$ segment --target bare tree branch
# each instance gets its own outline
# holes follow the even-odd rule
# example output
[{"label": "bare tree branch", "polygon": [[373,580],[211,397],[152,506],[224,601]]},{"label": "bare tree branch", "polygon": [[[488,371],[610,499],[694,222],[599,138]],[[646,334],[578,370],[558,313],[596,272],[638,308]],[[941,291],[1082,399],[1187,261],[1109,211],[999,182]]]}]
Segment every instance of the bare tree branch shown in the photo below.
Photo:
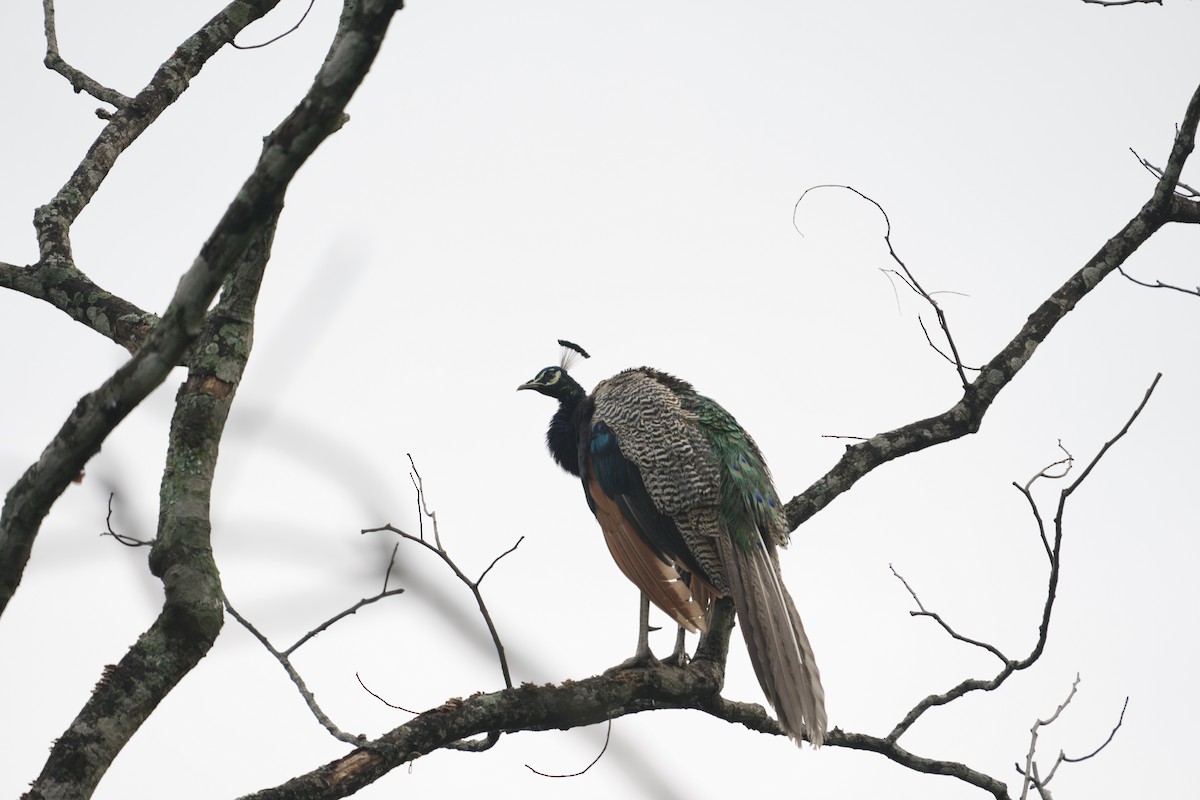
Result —
[{"label": "bare tree branch", "polygon": [[363,529],[362,534],[386,531],[394,533],[404,539],[418,544],[437,555],[452,571],[455,575],[471,592],[492,639],[506,687],[512,688],[511,676],[503,644],[479,587],[483,580],[499,560],[517,549],[524,537],[520,537],[514,545],[496,557],[476,580],[472,580],[464,573],[441,543],[436,520],[436,513],[429,510],[425,501],[423,482],[413,465],[414,485],[418,493],[418,505],[422,512],[432,520],[435,545],[425,539],[423,529],[420,535],[409,534],[389,524],[375,528]]},{"label": "bare tree branch", "polygon": [[1113,740],[1116,734],[1123,724],[1123,719],[1129,703],[1129,697],[1126,697],[1123,704],[1118,720],[1103,743],[1093,750],[1085,755],[1078,757],[1069,757],[1064,754],[1060,753],[1060,758],[1062,762],[1069,763],[1077,763],[1088,760],[1094,757],[1104,750]]},{"label": "bare tree branch", "polygon": [[[1023,782],[1020,800],[1026,800],[1029,788],[1035,784],[1035,766],[1034,759],[1040,728],[1052,724],[1062,713],[1075,697],[1080,679],[1078,672],[1067,697],[1057,708],[1053,714],[1046,720],[1039,719],[1035,721],[1030,731],[1030,745],[1026,757],[1025,768],[1022,773],[1026,778]],[[1036,781],[1039,791],[1043,790],[1044,784],[1048,782],[1050,776],[1044,781]]]},{"label": "bare tree branch", "polygon": [[477,694],[464,699],[452,699],[364,745],[349,754],[278,786],[246,796],[246,800],[293,800],[300,797],[319,800],[349,796],[396,768],[453,743],[494,731],[538,731],[589,726],[629,714],[660,708],[700,708],[703,703],[696,699],[713,697],[721,688],[724,668],[711,661],[697,661],[685,668],[668,666],[626,670],[557,685],[525,685],[488,694]]},{"label": "bare tree branch", "polygon": [[900,580],[918,605],[919,611],[910,611],[910,616],[922,616],[932,618],[949,635],[956,640],[986,650],[1000,660],[1002,664],[1007,664],[1011,661],[997,648],[993,645],[964,636],[958,633],[946,623],[938,613],[926,610],[916,594],[905,578],[898,573],[890,563],[889,568],[895,577]]},{"label": "bare tree branch", "polygon": [[131,547],[152,546],[154,541],[147,541],[123,534],[118,533],[112,528],[113,501],[115,494],[110,492],[108,500],[108,508],[106,518],[106,531],[101,534],[101,536],[110,536],[116,541],[124,546]]},{"label": "bare tree branch", "polygon": [[[83,398],[43,453],[10,490],[0,517],[0,614],[19,583],[40,525],[51,505],[95,452],[111,430],[165,378],[201,330],[208,307],[220,286],[257,235],[275,218],[292,177],[322,141],[342,124],[343,109],[372,62],[392,14],[401,6],[400,0],[374,0],[343,16],[343,26],[357,35],[338,38],[305,99],[267,139],[261,158],[183,278],[162,319],[140,350],[96,390]],[[51,244],[42,257],[49,260],[66,239],[67,229],[83,203],[76,195],[61,193],[37,214],[45,221],[40,239]],[[231,36],[229,16],[245,4],[236,0],[189,41],[197,48]],[[84,198],[99,185],[99,179],[89,176],[88,163],[104,140],[104,134],[70,182]]]},{"label": "bare tree branch", "polygon": [[[965,374],[965,367],[960,356],[944,312],[932,295],[923,288],[896,251],[891,241],[891,222],[886,210],[877,201],[854,187],[838,184],[826,184],[807,188],[797,201],[793,210],[793,223],[795,227],[795,216],[800,204],[808,193],[816,189],[825,188],[838,188],[847,190],[872,204],[880,212],[885,222],[884,241],[888,248],[891,259],[901,268],[902,274],[891,270],[915,293],[924,299],[935,311],[941,329],[951,351],[952,357],[945,354],[933,343],[922,321],[921,326],[931,347],[955,367],[964,389],[969,389],[969,382]],[[969,368],[974,371],[979,368]]]},{"label": "bare tree branch", "polygon": [[[12,487],[0,519],[0,603],[6,603],[18,584],[41,520],[67,480],[76,474],[111,429],[162,379],[197,335],[205,345],[191,355],[188,377],[177,395],[160,495],[159,527],[150,556],[150,571],[163,580],[164,602],[160,615],[115,667],[108,667],[77,717],[54,744],[46,764],[26,796],[31,800],[90,796],[116,756],[173,687],[199,662],[211,647],[223,624],[221,584],[211,549],[209,507],[221,435],[250,351],[254,311],[285,191],[293,175],[323,140],[341,125],[344,108],[375,57],[400,0],[349,1],[334,42],[305,99],[266,141],[261,159],[181,282],[164,317],[139,352],[95,393],[87,395],[39,461]],[[223,281],[226,287],[216,307],[208,313],[209,302]]]},{"label": "bare tree branch", "polygon": [[365,740],[366,736],[350,734],[342,730],[322,710],[300,674],[291,663],[288,654],[304,641],[299,642],[288,651],[282,652],[276,649],[264,635],[235,609],[225,596],[224,607],[245,629],[251,633],[282,666],[308,706],[310,711],[334,738],[353,745],[361,745]]},{"label": "bare tree branch", "polygon": [[84,73],[69,65],[60,55],[56,34],[55,13],[53,0],[42,0],[44,15],[44,30],[47,46],[44,62],[45,66],[61,75],[69,81],[76,93],[83,91],[101,101],[120,109],[130,105],[131,99],[119,92],[102,85]]},{"label": "bare tree branch", "polygon": [[[1061,549],[1064,536],[1063,519],[1066,501],[1074,490],[1085,480],[1099,461],[1119,439],[1124,436],[1141,413],[1161,378],[1161,373],[1155,377],[1138,406],[1118,433],[1101,448],[1079,477],[1061,492],[1054,523],[1054,539],[1050,551],[1050,567],[1046,597],[1038,630],[1038,637],[1032,649],[1022,660],[1006,659],[997,648],[976,640],[960,636],[935,617],[952,637],[988,650],[1002,660],[1004,667],[990,679],[966,679],[944,693],[930,695],[918,702],[892,730],[886,739],[895,742],[929,709],[947,704],[973,691],[994,691],[1014,673],[1028,668],[1038,661],[1046,645],[1052,613],[1056,598],[1061,566]],[[1034,508],[1043,542],[1046,541],[1040,515],[1036,514],[1036,505],[1026,489],[1022,489]]]},{"label": "bare tree branch", "polygon": [[1118,267],[1118,270],[1123,277],[1138,285],[1150,288],[1162,288],[1169,289],[1191,295],[1200,296],[1200,287],[1194,288],[1185,288],[1165,283],[1157,280],[1153,283],[1145,282],[1137,279],[1125,272],[1123,268]]},{"label": "bare tree branch", "polygon": [[1200,87],[1196,89],[1189,102],[1166,164],[1151,196],[1138,213],[1056,291],[1033,312],[1011,341],[984,366],[980,375],[968,384],[961,398],[943,413],[877,435],[868,440],[848,447],[836,465],[803,492],[790,500],[785,507],[792,531],[822,509],[876,467],[900,457],[977,432],[988,409],[1002,390],[1011,382],[1058,323],[1109,274],[1124,263],[1132,253],[1175,216],[1178,203],[1183,202],[1175,193],[1182,168],[1193,149],[1200,117]]}]

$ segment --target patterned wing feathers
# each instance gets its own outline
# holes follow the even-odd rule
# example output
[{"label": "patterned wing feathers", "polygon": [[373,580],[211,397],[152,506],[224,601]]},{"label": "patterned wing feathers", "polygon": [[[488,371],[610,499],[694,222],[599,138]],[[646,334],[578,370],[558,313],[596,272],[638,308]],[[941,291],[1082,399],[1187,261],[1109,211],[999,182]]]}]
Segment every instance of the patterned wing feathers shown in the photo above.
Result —
[{"label": "patterned wing feathers", "polygon": [[589,477],[588,491],[593,501],[593,510],[603,532],[605,541],[614,560],[622,572],[633,583],[656,605],[686,629],[693,632],[707,630],[704,608],[693,599],[691,589],[680,578],[674,567],[661,559],[650,549],[625,518],[616,502],[605,494],[594,476]]}]

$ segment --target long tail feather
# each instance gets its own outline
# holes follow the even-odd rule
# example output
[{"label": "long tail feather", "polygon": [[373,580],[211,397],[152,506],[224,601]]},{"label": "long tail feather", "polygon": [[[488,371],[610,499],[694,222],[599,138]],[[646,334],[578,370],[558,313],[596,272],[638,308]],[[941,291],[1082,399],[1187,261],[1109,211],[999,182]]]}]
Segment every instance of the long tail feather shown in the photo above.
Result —
[{"label": "long tail feather", "polygon": [[813,651],[793,602],[784,585],[776,558],[765,546],[753,546],[747,550],[722,536],[719,545],[729,581],[729,588],[758,681],[788,735],[798,744],[805,732],[815,748],[822,743],[827,724],[823,690]]}]

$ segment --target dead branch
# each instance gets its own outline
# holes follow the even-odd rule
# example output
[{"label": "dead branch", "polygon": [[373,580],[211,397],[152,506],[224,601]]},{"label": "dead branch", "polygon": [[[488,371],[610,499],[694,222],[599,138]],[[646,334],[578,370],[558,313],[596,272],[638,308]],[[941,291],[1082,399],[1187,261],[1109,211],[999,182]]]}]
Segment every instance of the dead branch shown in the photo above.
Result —
[{"label": "dead branch", "polygon": [[1022,777],[1022,800],[1026,798],[1030,788],[1036,789],[1041,800],[1051,800],[1051,794],[1048,787],[1060,766],[1065,763],[1076,763],[1087,760],[1099,754],[1112,742],[1123,721],[1129,698],[1126,697],[1118,721],[1103,743],[1085,756],[1074,758],[1066,756],[1064,751],[1060,750],[1050,770],[1045,777],[1041,777],[1039,764],[1034,758],[1036,747],[1038,729],[1054,722],[1073,698],[1080,679],[1077,674],[1068,697],[1048,720],[1037,720],[1031,730],[1031,741],[1024,768],[1019,764],[1015,765],[1017,771]]},{"label": "dead branch", "polygon": [[[1079,673],[1077,674],[1066,699],[1060,704],[1052,715],[1046,720],[1039,719],[1034,722],[1030,732],[1030,745],[1026,757],[1025,768],[1022,774],[1027,778],[1023,782],[1020,800],[1026,800],[1029,788],[1034,785],[1036,767],[1034,760],[1039,732],[1042,727],[1052,724],[1072,701],[1075,696],[1080,679]],[[1040,793],[1049,779],[1049,778],[1044,781],[1036,781]]]},{"label": "dead branch", "polygon": [[[45,765],[28,793],[30,797],[88,797],[129,740],[172,689],[208,652],[223,626],[221,583],[212,554],[209,511],[219,443],[250,352],[255,308],[285,192],[293,176],[320,143],[342,124],[345,106],[365,76],[400,0],[378,0],[343,14],[334,43],[305,98],[265,141],[262,156],[180,283],[164,315],[137,353],[96,391],[84,397],[37,462],[12,486],[0,517],[0,611],[19,585],[34,540],[50,505],[117,424],[170,372],[193,341],[200,341],[204,353],[188,358],[188,376],[176,395],[160,497],[159,527],[149,559],[151,573],[163,580],[164,602],[159,616],[115,666],[107,669],[77,716],[54,744]],[[52,199],[53,219],[37,218],[43,262],[69,257],[69,223],[104,176],[88,174],[87,158],[73,177],[82,194]],[[215,52],[238,25],[250,21],[245,0],[236,0],[176,52],[175,58]],[[221,285],[222,295],[210,315],[209,306]]]},{"label": "dead branch", "polygon": [[298,796],[320,800],[349,796],[391,770],[451,744],[494,731],[538,731],[589,726],[630,714],[665,708],[701,708],[719,691],[723,678],[722,666],[706,660],[694,662],[685,669],[671,666],[626,670],[557,685],[525,685],[461,699],[454,698],[356,749],[352,753],[276,787],[247,796],[244,800],[289,800]]},{"label": "dead branch", "polygon": [[1185,288],[1170,284],[1157,280],[1153,283],[1142,281],[1130,275],[1122,268],[1118,266],[1118,270],[1123,277],[1136,284],[1144,287],[1153,288],[1163,288],[1172,290],[1191,295],[1200,296],[1200,287],[1194,288]]},{"label": "dead branch", "polygon": [[[954,366],[964,389],[969,389],[970,385],[965,374],[965,369],[978,369],[964,367],[944,312],[932,295],[923,288],[896,251],[891,241],[891,226],[890,219],[882,205],[856,188],[846,185],[827,184],[811,187],[804,191],[796,202],[793,212],[793,225],[800,204],[808,193],[816,189],[827,188],[840,188],[851,192],[870,203],[880,212],[885,222],[884,240],[892,260],[901,268],[902,274],[893,271],[912,291],[920,296],[934,309],[942,332],[952,353],[952,357],[946,355],[929,339],[928,330],[925,335],[931,347]],[[921,325],[924,330],[923,321]]]},{"label": "dead branch", "polygon": [[234,608],[226,595],[223,599],[225,609],[248,631],[253,635],[284,669],[314,716],[327,731],[335,738],[353,745],[362,745],[366,740],[366,736],[345,733],[322,710],[300,674],[291,663],[288,654],[302,642],[296,644],[291,650],[283,652],[277,650],[263,634]]},{"label": "dead branch", "polygon": [[[0,513],[0,614],[17,588],[42,521],[49,508],[117,424],[163,381],[201,331],[212,298],[258,235],[273,225],[292,177],[320,143],[342,124],[344,109],[378,51],[382,34],[401,0],[392,0],[381,9],[348,16],[343,25],[362,28],[357,36],[340,38],[319,72],[304,102],[295,108],[266,140],[262,156],[182,279],[162,319],[136,354],[95,391],[83,397],[36,463],[13,486]],[[37,214],[43,261],[70,261],[68,233],[71,222],[91,197],[117,154],[106,149],[112,144],[103,133],[65,188]],[[234,15],[245,24],[245,0],[236,0],[177,50],[174,59],[188,52],[195,70],[239,27],[227,18]],[[93,160],[105,155],[105,169],[93,175]],[[158,115],[148,113],[136,115],[147,124]],[[132,123],[132,131],[125,134],[134,136],[145,128]],[[169,63],[159,70],[159,75],[177,65]],[[105,130],[112,130],[122,110]],[[179,77],[171,74],[172,86]]]},{"label": "dead branch", "polygon": [[889,568],[895,577],[900,580],[918,606],[919,611],[910,611],[910,616],[916,617],[920,616],[929,617],[939,624],[942,629],[955,640],[986,650],[1000,660],[1002,664],[1007,664],[1011,661],[997,648],[991,644],[970,638],[959,634],[944,621],[940,614],[926,610],[915,592],[904,577],[897,572],[890,563]]},{"label": "dead branch", "polygon": [[61,57],[57,40],[54,4],[53,0],[42,0],[44,15],[44,32],[47,46],[44,63],[47,68],[61,75],[69,81],[76,93],[86,91],[89,95],[118,109],[123,109],[133,102],[130,98],[119,92],[104,86],[83,72],[71,66]]},{"label": "dead branch", "polygon": [[[437,555],[440,559],[471,592],[492,639],[506,687],[512,688],[511,676],[503,644],[479,587],[482,581],[501,559],[515,551],[523,540],[523,535],[507,550],[496,556],[476,580],[471,580],[460,568],[442,544],[435,512],[428,507],[422,478],[417,470],[412,455],[408,454],[412,471],[410,475],[415,490],[420,522],[419,535],[411,535],[389,524],[375,528],[363,529],[362,534],[385,531],[394,533],[404,539],[418,544]],[[430,519],[433,533],[433,544],[426,540],[423,520],[426,516]]]},{"label": "dead branch", "polygon": [[793,530],[829,504],[876,467],[900,457],[977,432],[994,400],[1022,369],[1039,346],[1066,315],[1109,274],[1126,261],[1133,252],[1169,221],[1200,222],[1200,204],[1180,197],[1176,194],[1181,172],[1194,147],[1197,128],[1200,123],[1200,85],[1190,99],[1171,148],[1170,154],[1149,200],[1114,236],[1031,314],[1011,341],[984,366],[979,376],[966,385],[961,399],[940,414],[879,434],[866,441],[847,447],[838,462],[823,476],[785,505],[789,526]]},{"label": "dead branch", "polygon": [[[1062,490],[1054,523],[1054,540],[1049,549],[1050,565],[1047,591],[1038,631],[1038,637],[1032,649],[1022,660],[1009,660],[994,645],[959,635],[936,614],[926,611],[907,581],[897,574],[920,608],[920,612],[909,612],[914,616],[928,616],[934,618],[952,638],[986,650],[1001,660],[1004,666],[996,675],[989,679],[966,679],[944,693],[929,695],[914,706],[886,737],[887,741],[895,742],[929,709],[949,703],[971,692],[996,690],[1014,673],[1028,668],[1038,661],[1047,643],[1051,617],[1056,597],[1061,564],[1061,550],[1064,536],[1063,519],[1066,501],[1115,443],[1126,434],[1143,410],[1161,378],[1159,373],[1154,379],[1137,407],[1119,432],[1103,445],[1079,477]],[[1051,466],[1042,470],[1024,487],[1017,486],[1029,500],[1034,509],[1043,543],[1047,543],[1041,519],[1028,488],[1038,476],[1045,476]]]}]

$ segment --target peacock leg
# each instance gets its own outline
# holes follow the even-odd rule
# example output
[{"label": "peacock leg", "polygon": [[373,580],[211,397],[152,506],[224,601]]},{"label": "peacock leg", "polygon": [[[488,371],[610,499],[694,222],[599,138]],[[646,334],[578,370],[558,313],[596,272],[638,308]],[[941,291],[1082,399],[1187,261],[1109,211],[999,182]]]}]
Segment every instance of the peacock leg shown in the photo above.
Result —
[{"label": "peacock leg", "polygon": [[675,647],[672,653],[663,663],[681,667],[686,666],[689,659],[686,649],[686,629],[679,625],[677,631],[677,635]]},{"label": "peacock leg", "polygon": [[634,661],[653,660],[654,658],[649,646],[648,635],[650,630],[649,621],[649,610],[650,602],[648,596],[644,593],[640,593],[639,606],[639,627],[637,644],[634,657]]},{"label": "peacock leg", "polygon": [[653,654],[649,646],[648,636],[650,631],[649,620],[649,611],[650,601],[645,593],[639,593],[640,598],[639,605],[639,629],[636,653],[633,657],[606,671],[610,673],[624,669],[644,668],[658,666],[660,662]]}]

